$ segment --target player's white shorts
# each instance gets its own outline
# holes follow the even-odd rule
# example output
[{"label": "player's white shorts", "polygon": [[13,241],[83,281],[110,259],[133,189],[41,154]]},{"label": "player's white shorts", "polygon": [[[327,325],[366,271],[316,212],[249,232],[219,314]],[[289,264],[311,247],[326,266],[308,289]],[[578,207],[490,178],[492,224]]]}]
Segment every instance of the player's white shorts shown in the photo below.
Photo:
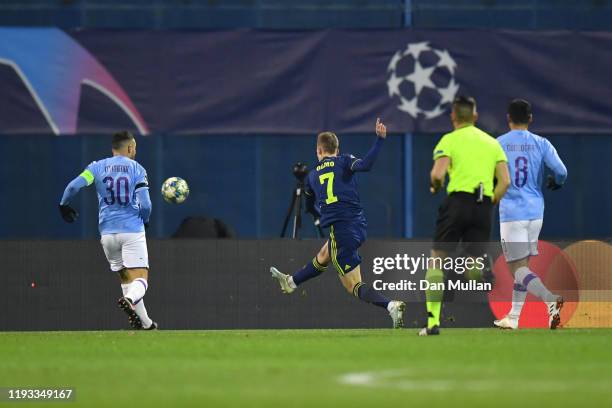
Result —
[{"label": "player's white shorts", "polygon": [[126,268],[149,268],[148,255],[146,241],[145,232],[139,232],[135,233],[119,233],[102,235],[101,239],[101,243],[107,259],[110,265],[111,270],[116,272]]},{"label": "player's white shorts", "polygon": [[539,234],[543,223],[543,219],[520,221],[500,222],[500,233],[502,249],[507,262],[523,259],[529,256],[533,256],[538,255],[538,249],[537,247]]}]

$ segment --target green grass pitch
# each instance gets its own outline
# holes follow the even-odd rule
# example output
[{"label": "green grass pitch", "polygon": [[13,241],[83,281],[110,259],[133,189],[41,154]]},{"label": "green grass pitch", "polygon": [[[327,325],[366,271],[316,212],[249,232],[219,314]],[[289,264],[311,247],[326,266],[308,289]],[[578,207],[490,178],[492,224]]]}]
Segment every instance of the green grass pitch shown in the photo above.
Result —
[{"label": "green grass pitch", "polygon": [[[50,406],[87,407],[316,407],[459,406],[555,407],[587,405],[606,406],[612,398],[612,330],[525,330],[509,332],[492,329],[447,329],[438,337],[419,338],[414,330],[258,330],[254,331],[58,332],[0,333],[0,387],[41,387],[66,386],[75,388],[77,400]],[[0,406],[46,406],[40,403],[12,403],[0,402]]]}]

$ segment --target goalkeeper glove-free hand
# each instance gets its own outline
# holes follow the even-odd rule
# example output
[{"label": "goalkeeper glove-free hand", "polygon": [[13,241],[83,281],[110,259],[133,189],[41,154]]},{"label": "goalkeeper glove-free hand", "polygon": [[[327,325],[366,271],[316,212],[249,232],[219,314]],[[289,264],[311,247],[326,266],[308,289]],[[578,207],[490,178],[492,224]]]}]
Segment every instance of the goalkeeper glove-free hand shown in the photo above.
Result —
[{"label": "goalkeeper glove-free hand", "polygon": [[78,217],[78,212],[72,208],[68,205],[61,205],[60,203],[59,208],[60,212],[63,219],[68,223],[73,223]]},{"label": "goalkeeper glove-free hand", "polygon": [[556,183],[553,176],[552,175],[548,175],[547,180],[546,187],[551,190],[557,190],[561,188],[563,186]]}]

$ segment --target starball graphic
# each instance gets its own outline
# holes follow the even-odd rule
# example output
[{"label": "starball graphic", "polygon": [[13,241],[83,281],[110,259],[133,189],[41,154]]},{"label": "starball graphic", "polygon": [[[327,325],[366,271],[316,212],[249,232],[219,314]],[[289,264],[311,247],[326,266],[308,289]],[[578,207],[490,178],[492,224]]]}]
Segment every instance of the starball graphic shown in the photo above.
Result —
[{"label": "starball graphic", "polygon": [[396,52],[389,62],[387,70],[388,74],[387,85],[389,97],[396,99],[398,103],[397,108],[416,119],[420,116],[429,119],[436,118],[445,112],[455,97],[459,89],[459,85],[455,78],[457,64],[447,49],[434,48],[428,42],[408,43],[406,48]]}]

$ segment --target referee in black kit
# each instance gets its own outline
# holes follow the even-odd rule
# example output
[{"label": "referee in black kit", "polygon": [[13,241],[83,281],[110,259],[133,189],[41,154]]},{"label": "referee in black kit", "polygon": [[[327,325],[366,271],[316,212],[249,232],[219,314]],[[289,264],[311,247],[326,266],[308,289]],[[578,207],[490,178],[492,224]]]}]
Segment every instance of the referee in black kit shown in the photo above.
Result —
[{"label": "referee in black kit", "polygon": [[[490,239],[493,206],[499,202],[510,185],[510,180],[506,156],[500,144],[492,137],[475,126],[478,117],[475,98],[459,96],[452,103],[451,119],[454,130],[444,135],[434,149],[433,156],[434,163],[431,173],[431,192],[435,193],[443,188],[448,173],[447,197],[439,208],[434,243],[430,257],[437,261],[430,260],[425,278],[429,283],[426,295],[428,317],[427,326],[420,331],[419,335],[439,335],[440,315],[444,290],[439,289],[444,280],[442,261],[450,252],[455,251],[459,242],[468,243],[466,249],[467,255],[473,257],[482,256],[482,250],[479,245],[468,245],[472,243],[484,242]],[[494,179],[498,180],[494,187]]]}]

